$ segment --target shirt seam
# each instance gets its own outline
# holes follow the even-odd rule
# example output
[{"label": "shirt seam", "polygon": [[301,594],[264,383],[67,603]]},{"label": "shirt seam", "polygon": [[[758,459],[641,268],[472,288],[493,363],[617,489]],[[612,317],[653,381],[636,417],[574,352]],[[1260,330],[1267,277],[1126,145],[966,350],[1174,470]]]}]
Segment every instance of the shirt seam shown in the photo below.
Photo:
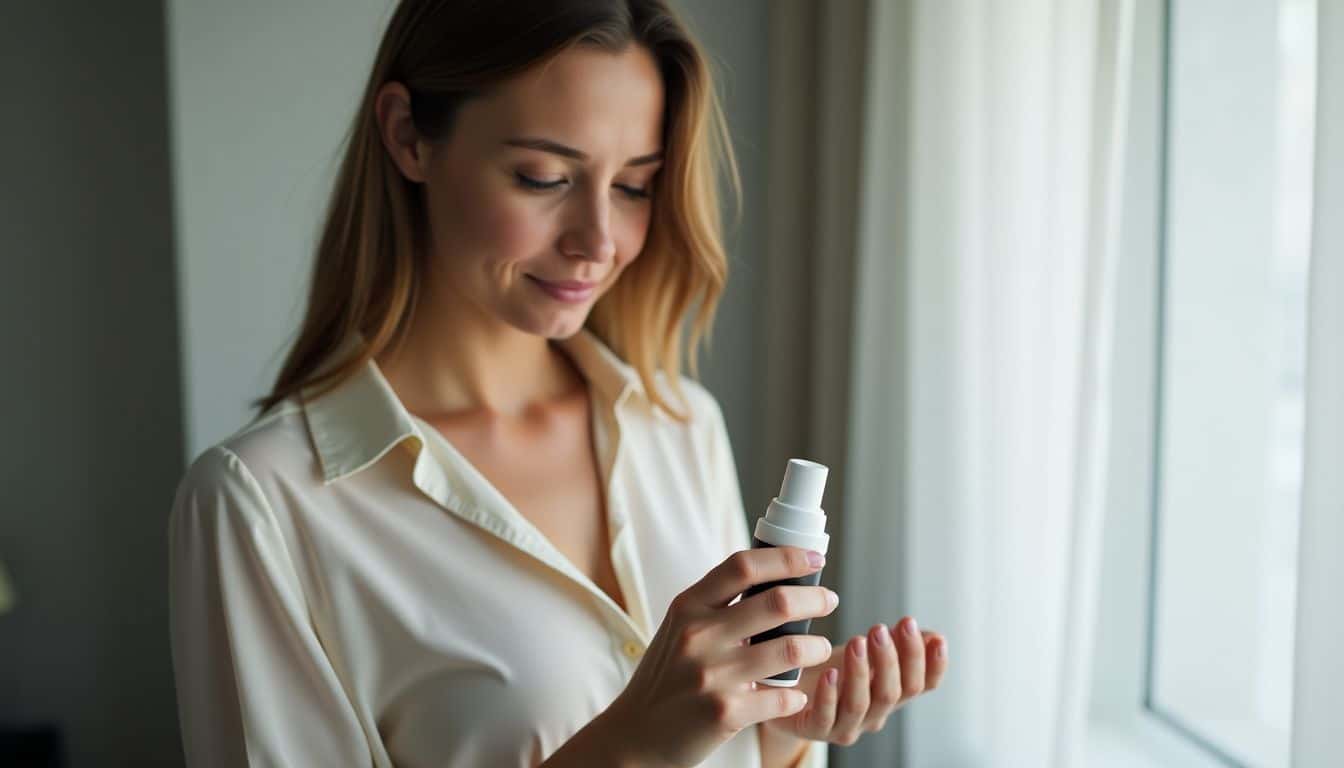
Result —
[{"label": "shirt seam", "polygon": [[[294,564],[294,556],[280,528],[269,498],[242,457],[225,445],[217,445],[217,450],[236,461],[240,476],[259,502],[266,516],[266,524],[270,526],[277,537],[284,555],[285,565],[297,588],[297,592],[302,599],[309,630],[318,642],[326,662],[339,682],[347,705],[360,723],[369,757],[373,761],[373,747],[364,717],[351,690],[350,682],[333,661],[314,617],[311,597],[305,590]],[[249,747],[249,761],[252,754]]]}]

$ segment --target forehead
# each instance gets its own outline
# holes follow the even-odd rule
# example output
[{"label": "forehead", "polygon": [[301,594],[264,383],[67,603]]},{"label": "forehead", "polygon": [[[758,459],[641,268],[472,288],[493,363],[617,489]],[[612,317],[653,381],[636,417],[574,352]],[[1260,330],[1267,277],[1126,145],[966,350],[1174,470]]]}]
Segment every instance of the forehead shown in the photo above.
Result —
[{"label": "forehead", "polygon": [[633,44],[620,54],[583,47],[572,48],[502,83],[488,98],[478,102],[485,127],[496,142],[519,135],[538,136],[574,146],[596,157],[624,161],[629,157],[661,149],[661,134],[664,105],[664,88],[655,58],[647,49]]}]

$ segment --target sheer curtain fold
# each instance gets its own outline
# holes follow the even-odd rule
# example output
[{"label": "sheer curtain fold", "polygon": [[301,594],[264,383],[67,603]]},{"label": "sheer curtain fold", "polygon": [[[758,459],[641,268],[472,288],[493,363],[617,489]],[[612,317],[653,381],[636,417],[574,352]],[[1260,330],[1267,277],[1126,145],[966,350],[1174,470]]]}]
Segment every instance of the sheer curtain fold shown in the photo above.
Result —
[{"label": "sheer curtain fold", "polygon": [[948,635],[953,671],[938,693],[903,709],[900,733],[873,738],[841,753],[842,765],[1077,765],[1084,736],[1092,619],[1095,613],[1106,428],[1106,385],[1128,64],[1131,4],[1120,0],[994,3],[969,0],[917,0],[911,3],[873,3],[873,35],[908,35],[908,47],[870,45],[860,220],[847,505],[843,588],[851,605],[876,605],[893,614],[911,613]]},{"label": "sheer curtain fold", "polygon": [[[937,693],[907,705],[885,731],[832,754],[834,766],[1078,766],[1086,763],[1105,504],[1112,351],[1121,222],[1141,213],[1121,211],[1133,71],[1137,17],[1136,0],[860,0],[836,4],[781,0],[771,6],[770,252],[764,281],[765,378],[773,383],[764,393],[763,477],[774,477],[783,458],[803,452],[840,468],[828,494],[834,563],[823,580],[843,594],[840,612],[813,626],[835,640],[909,613],[948,636],[952,671]],[[1306,460],[1298,615],[1293,765],[1310,767],[1344,751],[1336,718],[1344,685],[1344,612],[1338,597],[1344,541],[1344,400],[1344,216],[1344,123],[1344,11],[1338,3],[1319,3],[1320,54]]]}]

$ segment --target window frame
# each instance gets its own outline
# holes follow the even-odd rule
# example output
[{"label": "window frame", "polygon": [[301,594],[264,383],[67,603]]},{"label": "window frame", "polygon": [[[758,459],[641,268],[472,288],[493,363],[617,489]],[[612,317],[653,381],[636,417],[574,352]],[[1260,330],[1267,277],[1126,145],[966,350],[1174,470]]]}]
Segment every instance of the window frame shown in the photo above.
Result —
[{"label": "window frame", "polygon": [[1167,90],[1169,0],[1136,0],[1124,190],[1111,387],[1113,402],[1101,586],[1101,600],[1092,669],[1093,681],[1088,719],[1087,764],[1107,768],[1183,765],[1192,768],[1224,768],[1235,764],[1151,706],[1149,690],[1157,477],[1155,457],[1158,435],[1163,316],[1162,291],[1165,253]]},{"label": "window frame", "polygon": [[1169,26],[1172,0],[1135,0],[1134,32],[1120,250],[1111,377],[1112,407],[1100,601],[1088,712],[1087,765],[1103,768],[1158,768],[1174,764],[1196,768],[1242,768],[1242,764],[1151,702],[1155,566],[1159,433],[1163,344],[1166,243]]}]

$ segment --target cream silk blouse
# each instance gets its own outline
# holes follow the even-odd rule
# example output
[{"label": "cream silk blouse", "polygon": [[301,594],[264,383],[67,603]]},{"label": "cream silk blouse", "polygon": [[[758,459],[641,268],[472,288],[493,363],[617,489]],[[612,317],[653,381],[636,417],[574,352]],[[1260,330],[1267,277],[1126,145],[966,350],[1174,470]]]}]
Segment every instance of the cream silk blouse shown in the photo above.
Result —
[{"label": "cream silk blouse", "polygon": [[[673,598],[750,540],[725,426],[718,404],[703,386],[684,380],[693,420],[686,425],[653,408],[635,371],[586,330],[558,343],[589,381],[596,451],[606,492],[612,562],[628,613],[579,570],[432,426],[407,411],[374,362],[321,398],[285,400],[195,460],[178,487],[169,520],[171,643],[185,753],[191,766],[344,766],[484,768],[536,766],[609,705],[625,687]],[[711,768],[759,768],[759,747],[754,726],[725,743],[702,765]],[[825,767],[826,744],[814,741],[802,765]]]}]

